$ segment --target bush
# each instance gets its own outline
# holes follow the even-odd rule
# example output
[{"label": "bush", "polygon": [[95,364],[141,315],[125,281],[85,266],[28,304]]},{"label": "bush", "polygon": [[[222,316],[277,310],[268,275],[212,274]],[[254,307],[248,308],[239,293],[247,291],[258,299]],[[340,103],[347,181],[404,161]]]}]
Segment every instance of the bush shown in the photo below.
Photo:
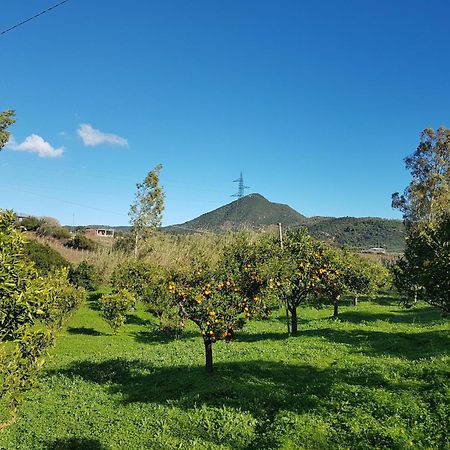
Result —
[{"label": "bush", "polygon": [[116,293],[104,295],[99,299],[100,308],[102,317],[103,317],[113,330],[113,334],[117,334],[118,329],[125,323],[126,315],[127,313],[132,311],[135,306],[136,299],[130,292],[125,289],[123,289]]},{"label": "bush", "polygon": [[47,245],[31,240],[26,242],[24,250],[26,256],[34,265],[39,272],[44,274],[60,268],[70,266],[70,263],[56,251]]},{"label": "bush", "polygon": [[16,217],[10,212],[0,214],[0,407],[6,407],[11,415],[10,419],[0,424],[0,429],[14,422],[18,402],[23,392],[33,386],[36,372],[42,364],[47,348],[53,344],[54,330],[60,328],[71,313],[81,302],[85,296],[84,290],[75,288],[68,283],[66,268],[41,278],[24,253],[24,235],[16,225]]},{"label": "bush", "polygon": [[71,233],[66,229],[62,227],[58,226],[42,221],[42,223],[36,231],[38,235],[46,237],[50,237],[58,240],[63,242],[71,238]]},{"label": "bush", "polygon": [[95,251],[97,248],[97,244],[93,241],[85,236],[80,234],[75,235],[75,236],[65,243],[65,246],[71,248],[78,250]]},{"label": "bush", "polygon": [[21,227],[22,225],[26,231],[36,231],[40,228],[39,227],[43,225],[43,220],[39,218],[32,216],[28,217],[25,217],[20,223]]},{"label": "bush", "polygon": [[178,308],[173,305],[173,300],[167,289],[170,276],[166,270],[146,263],[133,261],[118,267],[113,273],[111,279],[112,284],[115,289],[126,289],[133,293],[137,298],[145,304],[149,311],[159,319],[159,327],[160,331],[175,331],[177,334],[182,328],[179,317]]},{"label": "bush", "polygon": [[100,283],[100,278],[96,268],[92,265],[86,262],[87,261],[82,261],[78,266],[70,268],[68,278],[69,276],[69,282],[75,286],[84,288],[89,291],[93,291],[97,289]]}]

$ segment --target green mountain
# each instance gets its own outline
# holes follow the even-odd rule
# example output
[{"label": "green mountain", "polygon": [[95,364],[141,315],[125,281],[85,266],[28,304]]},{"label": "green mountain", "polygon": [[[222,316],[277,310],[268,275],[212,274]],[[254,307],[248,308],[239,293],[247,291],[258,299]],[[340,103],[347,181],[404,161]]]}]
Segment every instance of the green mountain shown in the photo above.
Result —
[{"label": "green mountain", "polygon": [[187,234],[206,231],[218,233],[238,229],[262,229],[276,227],[276,223],[281,223],[285,229],[306,226],[312,235],[321,240],[337,245],[345,245],[358,249],[365,250],[375,247],[382,247],[391,252],[401,252],[404,247],[404,227],[402,221],[371,217],[362,218],[346,217],[337,218],[331,217],[315,217],[307,218],[287,205],[271,202],[259,194],[253,193],[184,223],[170,226],[163,228],[166,232],[182,234]]},{"label": "green mountain", "polygon": [[286,227],[294,227],[306,221],[306,217],[302,215],[287,205],[270,202],[260,194],[254,193],[246,196],[182,224],[169,226],[165,228],[166,231],[182,233],[184,232],[188,233],[198,231],[203,231],[220,232],[239,229],[259,229],[274,225],[280,222]]}]

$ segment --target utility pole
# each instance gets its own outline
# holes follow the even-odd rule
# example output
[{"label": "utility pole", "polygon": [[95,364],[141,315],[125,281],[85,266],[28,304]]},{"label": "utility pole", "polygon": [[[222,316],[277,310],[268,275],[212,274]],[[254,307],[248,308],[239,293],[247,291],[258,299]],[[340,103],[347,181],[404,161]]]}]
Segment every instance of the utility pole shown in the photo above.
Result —
[{"label": "utility pole", "polygon": [[[285,310],[287,325],[288,335],[290,335],[291,334],[290,329],[290,322],[288,306],[287,300],[285,298]],[[278,223],[279,236],[280,244],[281,249],[283,250],[284,246],[283,244],[282,225],[281,223]]]}]

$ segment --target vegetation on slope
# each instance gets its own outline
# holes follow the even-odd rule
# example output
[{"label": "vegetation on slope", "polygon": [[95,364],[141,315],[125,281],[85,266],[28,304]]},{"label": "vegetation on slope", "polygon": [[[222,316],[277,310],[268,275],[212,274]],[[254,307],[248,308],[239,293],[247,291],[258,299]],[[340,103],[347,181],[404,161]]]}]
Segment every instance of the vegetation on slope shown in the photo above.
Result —
[{"label": "vegetation on slope", "polygon": [[340,218],[326,217],[317,217],[307,218],[286,205],[270,202],[259,194],[251,194],[182,224],[165,227],[164,230],[171,233],[187,234],[205,230],[217,233],[229,230],[244,229],[264,229],[268,227],[276,228],[277,223],[282,223],[284,229],[306,227],[313,236],[319,239],[332,244],[349,246],[356,249],[368,249],[372,247],[383,247],[391,252],[401,252],[404,247],[404,226],[402,221],[368,217],[364,218],[344,217]]}]

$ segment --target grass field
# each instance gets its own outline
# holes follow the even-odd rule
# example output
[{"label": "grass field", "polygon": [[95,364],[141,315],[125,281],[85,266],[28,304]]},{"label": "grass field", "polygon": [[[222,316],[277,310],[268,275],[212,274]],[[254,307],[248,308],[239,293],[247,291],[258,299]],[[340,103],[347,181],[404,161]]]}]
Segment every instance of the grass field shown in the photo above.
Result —
[{"label": "grass field", "polygon": [[380,299],[375,302],[360,302],[359,307],[343,306],[340,321],[330,320],[331,310],[300,309],[299,337],[287,337],[281,312],[268,321],[252,322],[238,335],[238,340],[229,344],[221,342],[214,345],[215,373],[209,377],[203,371],[203,344],[196,329],[190,329],[177,341],[157,332],[153,318],[143,310],[136,311],[116,337],[100,319],[93,302],[79,311],[59,339],[50,359],[43,370],[39,387],[29,393],[21,406],[17,423],[0,433],[0,449],[228,449],[401,449],[405,448],[449,449],[450,386],[449,321],[440,317],[439,313],[425,305],[409,310],[403,309],[394,301]]}]

